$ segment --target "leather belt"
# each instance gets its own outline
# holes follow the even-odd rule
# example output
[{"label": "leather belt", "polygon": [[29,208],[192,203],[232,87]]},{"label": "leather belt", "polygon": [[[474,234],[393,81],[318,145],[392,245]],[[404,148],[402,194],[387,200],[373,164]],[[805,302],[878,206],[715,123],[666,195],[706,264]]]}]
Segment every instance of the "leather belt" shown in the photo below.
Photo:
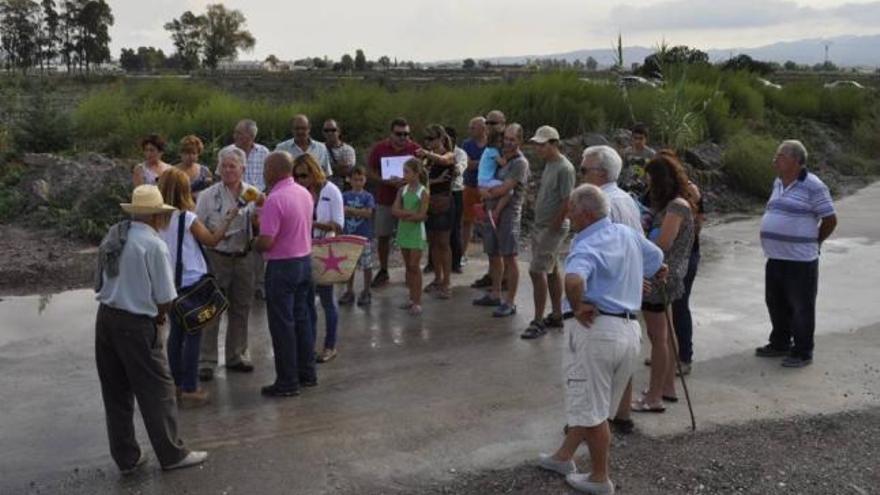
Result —
[{"label": "leather belt", "polygon": [[637,320],[637,315],[633,313],[628,312],[616,313],[612,313],[599,310],[599,314],[606,316],[615,317],[630,320]]},{"label": "leather belt", "polygon": [[245,251],[237,253],[230,253],[217,250],[210,250],[214,253],[223,257],[232,258],[242,258],[248,255],[250,251]]}]

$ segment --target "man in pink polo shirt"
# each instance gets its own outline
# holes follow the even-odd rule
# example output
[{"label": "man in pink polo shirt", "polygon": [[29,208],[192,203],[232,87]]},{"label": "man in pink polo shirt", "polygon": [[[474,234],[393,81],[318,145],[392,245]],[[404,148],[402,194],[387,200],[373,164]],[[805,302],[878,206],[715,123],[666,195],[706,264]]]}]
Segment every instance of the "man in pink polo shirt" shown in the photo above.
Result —
[{"label": "man in pink polo shirt", "polygon": [[264,176],[269,194],[261,211],[259,220],[260,234],[255,244],[256,250],[262,253],[266,263],[265,286],[267,314],[275,359],[276,382],[261,389],[263,395],[277,397],[290,397],[298,395],[300,387],[317,386],[314,349],[315,333],[309,318],[308,305],[313,303],[315,297],[311,274],[311,240],[313,204],[311,194],[303,187],[295,183],[292,177],[294,159],[287,152],[277,151],[268,155],[264,169]]}]

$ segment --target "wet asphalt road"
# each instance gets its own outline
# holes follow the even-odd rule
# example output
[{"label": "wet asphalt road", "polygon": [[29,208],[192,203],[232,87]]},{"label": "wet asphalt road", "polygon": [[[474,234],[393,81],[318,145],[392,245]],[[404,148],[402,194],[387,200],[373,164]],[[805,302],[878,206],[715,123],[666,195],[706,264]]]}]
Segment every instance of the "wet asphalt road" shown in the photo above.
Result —
[{"label": "wet asphalt road", "polygon": [[[559,372],[559,332],[532,343],[516,338],[531,318],[530,284],[523,268],[516,317],[496,320],[469,302],[480,293],[466,286],[487,268],[475,245],[471,264],[455,281],[452,301],[427,300],[423,317],[414,319],[395,307],[406,297],[400,272],[391,274],[395,284],[376,293],[370,310],[352,307],[342,309],[340,358],[319,368],[320,386],[290,400],[261,398],[258,387],[271,382],[273,375],[264,308],[256,303],[251,318],[251,343],[255,374],[221,374],[207,386],[213,401],[202,409],[180,411],[180,434],[191,447],[212,451],[205,467],[163,475],[153,459],[136,477],[122,479],[109,457],[92,345],[95,305],[91,291],[3,299],[0,307],[0,493],[270,493],[331,494],[418,486],[473,471],[514,466],[555,445],[563,419]],[[694,293],[696,365],[690,380],[701,429],[747,421],[859,409],[880,402],[880,370],[875,362],[880,348],[880,294],[880,225],[876,221],[880,183],[838,203],[840,230],[825,244],[820,271],[816,363],[803,371],[782,370],[777,363],[753,358],[750,349],[764,343],[769,328],[763,300],[763,263],[757,238],[757,218],[714,226],[704,232],[704,256]],[[638,420],[640,431],[650,436],[681,433],[689,427],[685,408],[679,404],[664,414]],[[136,417],[142,447],[150,447]],[[646,369],[636,377],[637,386],[646,382]]]}]

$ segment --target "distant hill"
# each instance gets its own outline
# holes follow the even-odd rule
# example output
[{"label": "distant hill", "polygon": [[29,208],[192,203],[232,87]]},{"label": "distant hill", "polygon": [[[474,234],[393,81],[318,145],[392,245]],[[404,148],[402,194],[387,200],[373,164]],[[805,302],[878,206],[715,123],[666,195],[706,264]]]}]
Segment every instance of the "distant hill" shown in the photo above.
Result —
[{"label": "distant hill", "polygon": [[[823,39],[805,39],[750,48],[707,49],[711,61],[725,60],[732,56],[742,53],[763,61],[775,61],[781,63],[791,60],[799,64],[816,64],[824,61],[824,43],[830,42],[829,57],[837,66],[861,66],[880,67],[880,35],[868,36],[845,36]],[[561,53],[523,56],[491,57],[485,59],[497,64],[523,64],[529,59],[547,58],[584,61],[591,56],[602,66],[612,66],[616,57],[611,46],[605,49],[587,49]],[[624,48],[624,61],[627,68],[633,63],[642,63],[645,57],[656,51],[653,47],[632,46]]]}]

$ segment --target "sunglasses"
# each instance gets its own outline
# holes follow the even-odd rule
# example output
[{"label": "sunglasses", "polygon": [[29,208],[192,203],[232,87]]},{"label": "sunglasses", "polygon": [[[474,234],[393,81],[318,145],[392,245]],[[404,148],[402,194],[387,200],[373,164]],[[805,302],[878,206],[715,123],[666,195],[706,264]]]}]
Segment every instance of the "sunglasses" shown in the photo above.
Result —
[{"label": "sunglasses", "polygon": [[433,141],[439,139],[439,136],[427,136],[423,139],[426,141]]},{"label": "sunglasses", "polygon": [[335,128],[327,128],[322,130],[325,133],[335,133],[339,130]]},{"label": "sunglasses", "polygon": [[295,178],[300,179],[306,179],[310,177],[309,174],[305,173],[301,174],[295,174]]},{"label": "sunglasses", "polygon": [[407,132],[395,132],[394,134],[399,137],[409,137],[411,133]]}]

